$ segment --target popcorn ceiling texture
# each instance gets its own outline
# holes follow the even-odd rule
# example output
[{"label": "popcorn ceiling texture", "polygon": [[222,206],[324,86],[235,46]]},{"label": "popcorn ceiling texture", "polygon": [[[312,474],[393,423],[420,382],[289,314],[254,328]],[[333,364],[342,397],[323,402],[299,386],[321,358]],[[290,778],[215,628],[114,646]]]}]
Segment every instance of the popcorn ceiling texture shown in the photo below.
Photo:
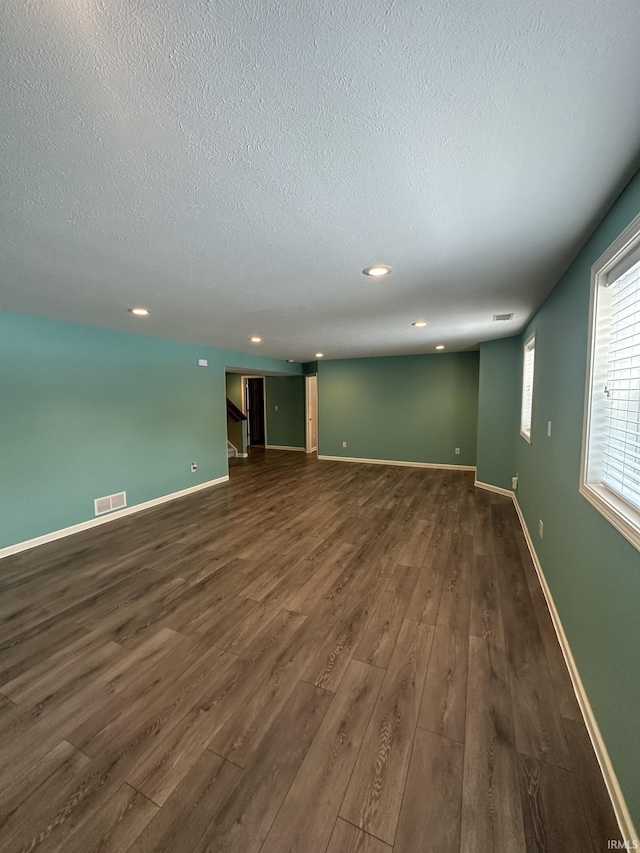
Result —
[{"label": "popcorn ceiling texture", "polygon": [[[427,351],[442,340],[452,349],[518,331],[537,307],[633,168],[640,140],[640,65],[637,60],[640,5],[634,0],[540,0],[453,0],[449,3],[229,0],[0,0],[0,178],[2,182],[0,308],[245,350],[249,335],[259,333],[264,354],[307,360],[321,347],[327,357]],[[391,278],[373,283],[359,272],[373,262],[393,265]],[[151,308],[151,318],[137,322],[124,309],[139,302]],[[494,329],[492,314],[514,311],[514,321]],[[430,323],[426,330],[410,328],[411,321],[425,317]]]}]

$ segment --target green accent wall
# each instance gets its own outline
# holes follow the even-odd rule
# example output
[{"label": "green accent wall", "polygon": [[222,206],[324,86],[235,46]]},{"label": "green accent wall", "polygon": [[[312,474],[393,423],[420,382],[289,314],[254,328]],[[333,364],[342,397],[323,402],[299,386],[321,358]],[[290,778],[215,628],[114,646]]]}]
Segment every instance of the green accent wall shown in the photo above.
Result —
[{"label": "green accent wall", "polygon": [[[640,553],[579,494],[579,482],[586,373],[591,266],[640,211],[640,172],[623,192],[520,337],[516,369],[521,371],[523,342],[536,332],[536,359],[533,396],[532,444],[520,437],[517,423],[513,432],[514,467],[520,478],[517,496],[587,694],[635,824],[640,825],[640,643],[638,639],[638,610],[640,599]],[[485,348],[481,353],[481,412],[490,409],[494,388],[506,369],[493,357],[483,363]],[[489,460],[483,480],[495,473],[495,484],[507,472],[510,447],[506,442],[505,466],[496,465],[493,438],[483,428],[479,434],[478,460]],[[518,382],[515,406],[520,406],[521,377]],[[538,520],[544,521],[544,539],[538,535]],[[551,437],[547,436],[547,421],[552,422]]]},{"label": "green accent wall", "polygon": [[[319,455],[449,464],[474,465],[476,460],[479,360],[479,352],[336,360],[322,362],[318,364]],[[455,454],[455,447],[461,447],[460,455]]]},{"label": "green accent wall", "polygon": [[522,378],[522,339],[518,336],[482,343],[480,350],[477,456],[477,480],[506,489],[511,489],[511,478],[516,474],[514,437],[519,431],[520,397]]},{"label": "green accent wall", "polygon": [[[301,366],[281,360],[22,315],[0,312],[0,549],[94,518],[93,499],[125,489],[130,506],[220,477],[227,474],[225,366],[271,371],[301,372]],[[209,367],[197,367],[197,358],[208,358]],[[197,473],[190,473],[190,462],[197,462]]]},{"label": "green accent wall", "polygon": [[305,447],[305,381],[304,376],[295,376],[279,377],[267,376],[266,381],[267,439],[268,445],[296,447]]}]

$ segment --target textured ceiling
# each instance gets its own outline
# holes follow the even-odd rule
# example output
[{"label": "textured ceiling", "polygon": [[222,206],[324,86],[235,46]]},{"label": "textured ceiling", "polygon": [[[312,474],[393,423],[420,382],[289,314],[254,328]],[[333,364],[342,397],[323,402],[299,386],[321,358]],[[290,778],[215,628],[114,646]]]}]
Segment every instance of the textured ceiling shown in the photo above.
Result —
[{"label": "textured ceiling", "polygon": [[[259,333],[264,354],[309,361],[319,349],[328,357],[431,351],[436,342],[458,349],[519,331],[553,285],[633,167],[640,145],[640,4],[635,0],[449,0],[445,2],[308,0],[0,0],[0,182],[0,308],[255,352],[247,337]],[[390,264],[395,270],[386,280],[367,279],[359,271],[373,262]],[[140,321],[125,312],[133,304],[145,304],[153,314]],[[492,314],[514,311],[514,321],[496,326]],[[409,326],[420,317],[431,323],[424,331]]]}]

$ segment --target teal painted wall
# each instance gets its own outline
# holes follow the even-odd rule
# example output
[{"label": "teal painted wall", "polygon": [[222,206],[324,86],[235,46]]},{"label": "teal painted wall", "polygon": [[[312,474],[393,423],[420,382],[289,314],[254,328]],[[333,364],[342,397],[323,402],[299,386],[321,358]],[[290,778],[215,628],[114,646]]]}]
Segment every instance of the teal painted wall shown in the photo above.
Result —
[{"label": "teal painted wall", "polygon": [[[305,380],[303,376],[278,377],[268,376],[266,380],[267,440],[268,445],[299,447],[305,448]],[[277,412],[274,406],[278,406]]]},{"label": "teal painted wall", "polygon": [[[318,366],[319,426],[319,454],[323,455],[449,464],[474,465],[476,460],[479,352],[355,359],[321,362]],[[455,447],[461,447],[461,455],[455,455]]]},{"label": "teal painted wall", "polygon": [[[533,331],[537,332],[531,445],[521,438],[516,424],[512,441],[516,471],[519,475],[518,500],[533,540],[583,682],[635,824],[640,825],[640,643],[638,639],[638,608],[640,600],[640,554],[578,493],[586,370],[591,266],[640,211],[640,172],[624,191],[520,337],[520,346]],[[544,539],[537,532],[539,519],[544,521]],[[523,362],[520,348],[516,367],[519,373]],[[547,436],[547,421],[552,420],[552,437]],[[480,399],[481,411],[490,402]],[[479,459],[485,456],[484,447],[479,447]],[[519,407],[521,390],[520,378],[517,397]],[[481,393],[487,385],[481,381]]]},{"label": "teal painted wall", "polygon": [[511,490],[511,479],[515,472],[515,450],[514,437],[519,431],[520,399],[522,380],[522,339],[518,336],[482,343],[480,350],[477,457],[477,480]]},{"label": "teal painted wall", "polygon": [[[0,549],[93,518],[93,498],[126,489],[130,506],[226,475],[227,471],[226,442],[225,365],[272,371],[301,371],[301,366],[269,358],[27,316],[0,312]],[[208,368],[196,367],[198,357],[209,359]],[[190,462],[198,463],[197,473],[190,473]]]}]

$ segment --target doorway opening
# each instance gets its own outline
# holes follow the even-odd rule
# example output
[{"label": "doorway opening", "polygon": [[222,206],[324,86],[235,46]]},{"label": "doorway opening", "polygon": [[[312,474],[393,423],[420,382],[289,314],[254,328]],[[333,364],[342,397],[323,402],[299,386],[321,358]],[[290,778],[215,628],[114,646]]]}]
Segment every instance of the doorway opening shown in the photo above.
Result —
[{"label": "doorway opening", "polygon": [[259,376],[257,377],[243,377],[245,411],[247,415],[248,445],[254,447],[264,447],[266,443],[265,377]]},{"label": "doorway opening", "polygon": [[318,448],[318,407],[317,384],[317,375],[305,376],[305,396],[306,434],[305,449],[307,453],[317,452]]}]

